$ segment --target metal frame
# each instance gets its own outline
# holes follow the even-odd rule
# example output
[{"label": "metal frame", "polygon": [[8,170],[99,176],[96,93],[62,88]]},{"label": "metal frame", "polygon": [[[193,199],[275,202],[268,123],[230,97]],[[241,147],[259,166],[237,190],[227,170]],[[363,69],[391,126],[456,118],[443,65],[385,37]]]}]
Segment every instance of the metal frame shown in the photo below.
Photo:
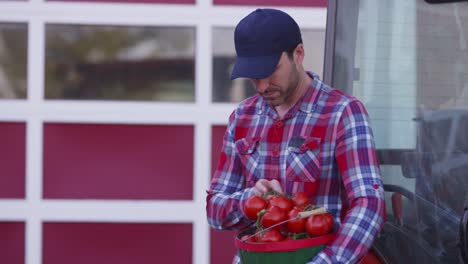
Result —
[{"label": "metal frame", "polygon": [[323,71],[323,81],[328,84],[333,85],[333,68],[334,60],[335,38],[336,17],[337,13],[337,0],[329,0],[327,8],[327,14],[325,42],[324,64]]},{"label": "metal frame", "polygon": [[468,213],[468,204],[466,204],[464,210],[464,212],[462,218],[460,222],[460,249],[461,256],[464,263],[468,263]]}]

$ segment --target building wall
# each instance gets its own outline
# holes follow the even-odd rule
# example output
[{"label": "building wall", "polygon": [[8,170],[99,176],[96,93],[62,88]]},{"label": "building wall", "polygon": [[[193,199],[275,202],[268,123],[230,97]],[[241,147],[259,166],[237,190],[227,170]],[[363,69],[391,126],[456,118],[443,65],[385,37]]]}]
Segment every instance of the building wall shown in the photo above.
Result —
[{"label": "building wall", "polygon": [[320,74],[322,70],[326,9],[326,1],[297,0],[293,1],[263,0],[213,0],[69,1],[0,1],[0,235],[0,263],[16,264],[97,263],[229,263],[235,251],[232,241],[234,232],[216,232],[209,229],[205,214],[205,197],[228,117],[237,102],[253,93],[247,82],[230,82],[228,76],[233,60],[232,32],[237,22],[257,6],[271,6],[281,8],[291,14],[303,29],[306,48],[306,66]]}]

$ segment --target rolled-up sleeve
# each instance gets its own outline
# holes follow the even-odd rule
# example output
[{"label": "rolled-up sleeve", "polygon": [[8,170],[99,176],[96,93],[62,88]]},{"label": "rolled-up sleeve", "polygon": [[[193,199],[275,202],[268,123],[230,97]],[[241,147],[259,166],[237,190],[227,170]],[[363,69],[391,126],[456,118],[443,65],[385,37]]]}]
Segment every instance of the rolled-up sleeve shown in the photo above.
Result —
[{"label": "rolled-up sleeve", "polygon": [[251,225],[252,221],[246,218],[243,211],[245,201],[252,195],[252,188],[246,188],[246,182],[241,163],[236,152],[234,135],[235,123],[235,113],[230,115],[228,127],[223,139],[223,144],[218,165],[211,181],[210,188],[207,192],[207,200],[206,209],[208,222],[211,227],[218,230],[225,229],[240,229]]},{"label": "rolled-up sleeve", "polygon": [[385,218],[385,205],[383,185],[372,131],[367,113],[362,103],[357,100],[353,100],[345,106],[337,125],[335,157],[345,191],[345,196],[348,200],[349,207],[344,216],[335,240],[315,257],[310,263],[356,263],[365,255],[383,226]]}]

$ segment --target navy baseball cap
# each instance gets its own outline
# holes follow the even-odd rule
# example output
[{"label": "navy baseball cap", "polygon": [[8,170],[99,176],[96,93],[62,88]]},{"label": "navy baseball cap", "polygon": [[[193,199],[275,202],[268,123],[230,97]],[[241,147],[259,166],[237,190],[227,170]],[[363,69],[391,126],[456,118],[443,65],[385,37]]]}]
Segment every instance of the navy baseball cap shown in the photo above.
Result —
[{"label": "navy baseball cap", "polygon": [[257,9],[242,19],[236,27],[234,37],[237,59],[231,74],[231,79],[242,77],[256,79],[263,79],[271,75],[275,69],[283,52],[296,47],[302,40],[301,33],[298,25],[291,16],[282,11],[274,9]]}]

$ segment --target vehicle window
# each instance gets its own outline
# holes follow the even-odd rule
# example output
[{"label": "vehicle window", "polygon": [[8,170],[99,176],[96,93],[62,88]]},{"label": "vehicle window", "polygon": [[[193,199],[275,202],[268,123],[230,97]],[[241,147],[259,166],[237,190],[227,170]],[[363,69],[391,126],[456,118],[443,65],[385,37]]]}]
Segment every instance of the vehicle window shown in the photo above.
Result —
[{"label": "vehicle window", "polygon": [[455,151],[465,154],[468,154],[468,115],[467,117],[466,115],[461,117],[458,121],[457,134],[456,133],[455,144]]},{"label": "vehicle window", "polygon": [[419,135],[421,142],[421,150],[424,152],[428,152],[433,154],[436,158],[436,160],[441,160],[445,156],[444,154],[447,150],[449,139],[450,133],[450,129],[452,121],[449,119],[442,119],[444,120],[428,121],[423,121]]},{"label": "vehicle window", "polygon": [[[355,96],[365,104],[371,119],[385,186],[387,205],[387,221],[382,236],[375,242],[386,254],[388,263],[460,263],[457,245],[459,240],[458,229],[464,204],[468,199],[468,178],[466,174],[468,165],[468,146],[468,2],[432,4],[422,0],[401,0],[385,1],[363,0],[337,0],[331,2],[336,18],[332,27],[327,26],[327,43],[332,43],[333,51],[326,53],[325,71],[331,69],[329,82],[335,87]],[[402,212],[395,212],[395,203],[402,203]],[[330,42],[331,35],[335,40]]]}]

